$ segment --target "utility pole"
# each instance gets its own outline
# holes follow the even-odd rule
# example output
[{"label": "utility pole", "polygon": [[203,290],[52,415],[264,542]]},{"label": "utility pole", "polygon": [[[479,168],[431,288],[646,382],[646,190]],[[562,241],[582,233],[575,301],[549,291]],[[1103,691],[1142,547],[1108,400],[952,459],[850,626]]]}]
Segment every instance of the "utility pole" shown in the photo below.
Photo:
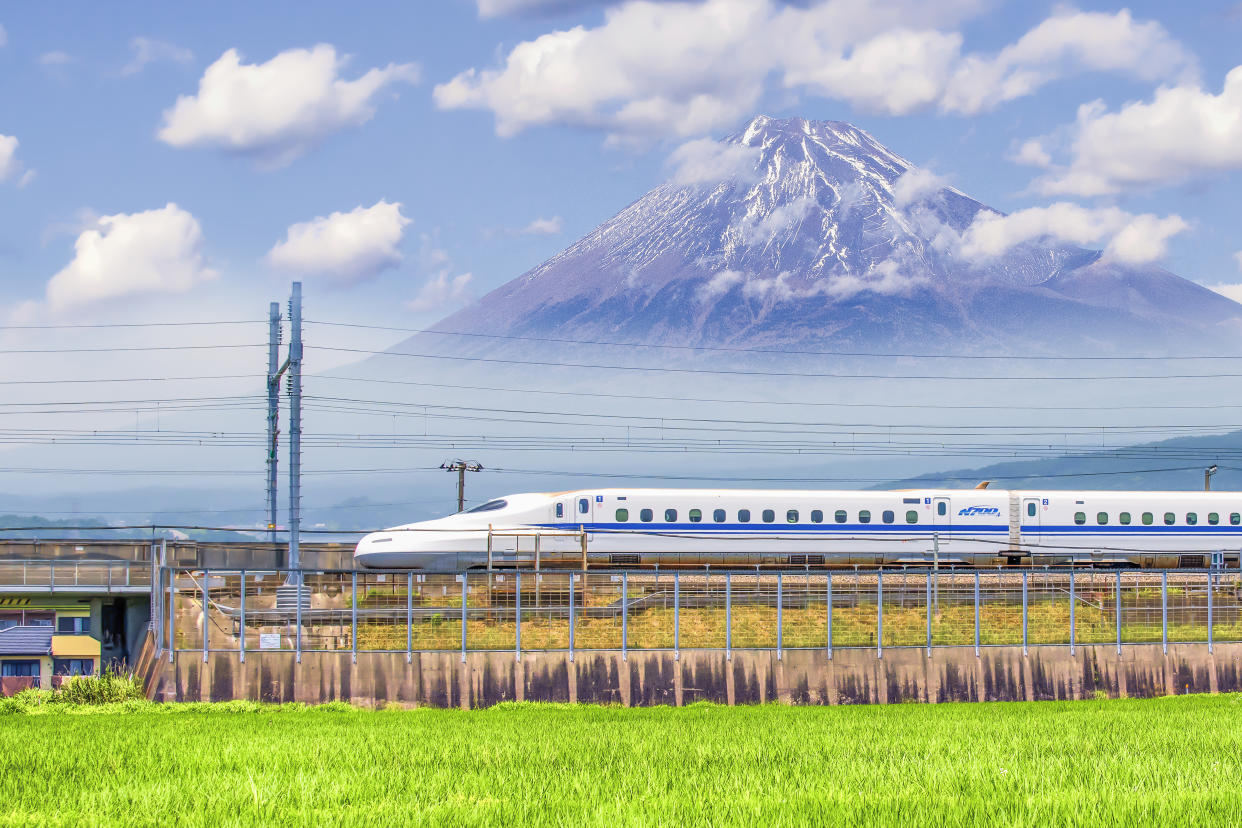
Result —
[{"label": "utility pole", "polygon": [[[289,521],[289,554],[288,567],[295,572],[300,569],[300,521],[301,517],[300,468],[300,444],[302,428],[301,415],[301,388],[303,348],[301,324],[302,320],[302,283],[296,280],[292,285],[292,291],[289,303],[289,313],[291,325],[291,338],[288,365],[289,370],[288,387],[290,402]],[[300,578],[300,574],[291,576]]]},{"label": "utility pole", "polygon": [[277,516],[278,509],[277,494],[278,460],[278,424],[280,376],[284,369],[279,366],[279,356],[282,319],[278,302],[271,302],[269,309],[269,347],[267,381],[267,501],[269,540],[274,544],[276,540]]},{"label": "utility pole", "polygon": [[1204,491],[1210,491],[1211,479],[1218,471],[1218,466],[1214,464],[1205,469],[1204,476]]},{"label": "utility pole", "polygon": [[469,462],[458,459],[453,461],[447,461],[441,464],[440,468],[452,472],[456,472],[458,476],[457,489],[457,501],[459,514],[464,510],[465,472],[478,472],[483,470],[482,464],[475,462]]}]

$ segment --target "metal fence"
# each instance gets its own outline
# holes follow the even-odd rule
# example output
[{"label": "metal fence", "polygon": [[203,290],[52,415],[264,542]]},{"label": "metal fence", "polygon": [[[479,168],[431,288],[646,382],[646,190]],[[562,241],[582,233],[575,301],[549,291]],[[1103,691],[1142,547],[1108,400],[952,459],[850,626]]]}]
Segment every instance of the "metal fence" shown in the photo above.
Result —
[{"label": "metal fence", "polygon": [[492,572],[444,573],[356,571],[210,570],[164,567],[158,570],[154,617],[161,646],[171,659],[173,651],[248,653],[254,651],[407,653],[430,651],[500,651],[536,651],[655,650],[762,648],[784,650],[868,648],[881,658],[886,648],[965,646],[1064,646],[1155,643],[1242,641],[1242,573],[1211,571],[1134,571],[1054,570],[935,572],[920,570],[853,572]]},{"label": "metal fence", "polygon": [[98,560],[0,559],[0,589],[27,591],[31,589],[54,591],[58,588],[93,588],[105,591],[126,588],[149,588],[152,582],[152,565],[148,562],[133,563],[121,560]]}]

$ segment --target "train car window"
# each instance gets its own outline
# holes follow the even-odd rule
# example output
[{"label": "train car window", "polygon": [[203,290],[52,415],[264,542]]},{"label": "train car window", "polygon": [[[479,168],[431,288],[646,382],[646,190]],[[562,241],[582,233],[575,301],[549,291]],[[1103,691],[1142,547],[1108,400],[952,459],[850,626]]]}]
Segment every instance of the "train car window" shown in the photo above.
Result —
[{"label": "train car window", "polygon": [[1084,512],[1076,512],[1074,516],[1074,523],[1078,525],[1083,525],[1086,521],[1086,516]]},{"label": "train car window", "polygon": [[616,518],[617,522],[626,522],[629,518],[629,514],[627,509],[623,508],[618,508],[616,511]]},{"label": "train car window", "polygon": [[1119,523],[1122,525],[1130,525],[1132,520],[1130,512],[1120,512],[1119,515]]},{"label": "train car window", "polygon": [[765,509],[762,513],[762,518],[763,522],[768,523],[774,522],[775,518],[775,514],[774,510],[770,509]]},{"label": "train car window", "polygon": [[835,523],[845,523],[847,520],[847,514],[845,510],[837,510],[834,515]]},{"label": "train car window", "polygon": [[1193,512],[1188,512],[1186,515],[1186,525],[1197,525],[1197,513]]},{"label": "train car window", "polygon": [[1154,518],[1152,513],[1148,512],[1144,512],[1142,515],[1142,521],[1143,525],[1152,525]]},{"label": "train car window", "polygon": [[799,514],[798,510],[788,510],[786,515],[786,519],[788,523],[795,524],[799,522]]},{"label": "train car window", "polygon": [[889,524],[893,523],[895,519],[895,515],[894,511],[890,510],[885,510],[882,514],[882,519],[885,524]]},{"label": "train car window", "polygon": [[666,509],[664,513],[664,520],[667,522],[676,522],[678,514],[676,509]]},{"label": "train car window", "polygon": [[1036,517],[1036,505],[1033,501],[1027,504],[1027,512],[1028,516],[1032,517]]},{"label": "train car window", "polygon": [[908,524],[914,524],[918,523],[918,512],[915,510],[908,510],[905,515],[905,519]]},{"label": "train car window", "polygon": [[578,502],[578,512],[581,514],[587,514],[589,510],[589,499],[585,498],[580,498]]},{"label": "train car window", "polygon": [[475,513],[493,511],[502,509],[507,506],[507,501],[500,499],[486,502],[480,505],[467,510],[466,513]]},{"label": "train car window", "polygon": [[750,521],[751,517],[750,511],[746,509],[742,509],[738,511],[738,521],[742,523],[746,523]]},{"label": "train car window", "polygon": [[1219,525],[1219,514],[1214,512],[1210,512],[1208,516],[1207,520],[1210,525]]},{"label": "train car window", "polygon": [[640,512],[640,520],[643,522],[649,522],[653,521],[653,510],[648,508],[649,509],[642,509]]},{"label": "train car window", "polygon": [[726,511],[723,509],[716,509],[713,513],[713,517],[714,521],[718,523],[722,523],[726,521]]},{"label": "train car window", "polygon": [[555,517],[560,518],[564,518],[564,504],[559,502],[555,504]]},{"label": "train car window", "polygon": [[694,523],[701,522],[702,518],[702,513],[700,509],[691,509],[688,514],[689,520]]},{"label": "train car window", "polygon": [[1108,512],[1097,512],[1097,524],[1102,525],[1106,525],[1108,522]]},{"label": "train car window", "polygon": [[937,515],[943,516],[947,514],[947,504],[942,501],[937,504]]},{"label": "train car window", "polygon": [[812,510],[811,515],[811,523],[822,523],[824,518],[822,510]]},{"label": "train car window", "polygon": [[1173,525],[1176,519],[1175,514],[1171,512],[1164,513],[1164,523],[1167,525]]},{"label": "train car window", "polygon": [[871,519],[871,514],[869,510],[861,510],[859,513],[859,522],[865,524],[870,523]]},{"label": "train car window", "polygon": [[1235,526],[1242,523],[1242,516],[1238,513],[1230,513],[1230,524]]}]

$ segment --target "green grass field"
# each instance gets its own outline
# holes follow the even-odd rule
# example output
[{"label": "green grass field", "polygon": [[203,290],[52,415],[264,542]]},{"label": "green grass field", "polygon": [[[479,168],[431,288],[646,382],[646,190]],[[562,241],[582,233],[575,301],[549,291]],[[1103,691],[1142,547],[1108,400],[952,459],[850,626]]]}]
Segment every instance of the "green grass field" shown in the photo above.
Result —
[{"label": "green grass field", "polygon": [[869,824],[942,825],[1242,824],[1242,695],[1219,695],[1146,700],[833,708],[691,706],[686,708],[627,709],[580,706],[509,705],[473,712],[430,710],[363,712],[339,705],[313,709],[230,704],[35,708],[35,713],[0,714],[0,825],[158,824],[163,825],[733,825]]}]

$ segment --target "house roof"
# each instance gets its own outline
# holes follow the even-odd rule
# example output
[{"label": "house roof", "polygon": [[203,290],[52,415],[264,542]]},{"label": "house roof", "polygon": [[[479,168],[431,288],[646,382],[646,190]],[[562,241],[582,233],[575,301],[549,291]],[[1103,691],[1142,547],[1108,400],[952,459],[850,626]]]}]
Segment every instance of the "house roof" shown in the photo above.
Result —
[{"label": "house roof", "polygon": [[51,654],[52,637],[55,630],[49,626],[16,626],[0,631],[0,655],[47,655]]}]

